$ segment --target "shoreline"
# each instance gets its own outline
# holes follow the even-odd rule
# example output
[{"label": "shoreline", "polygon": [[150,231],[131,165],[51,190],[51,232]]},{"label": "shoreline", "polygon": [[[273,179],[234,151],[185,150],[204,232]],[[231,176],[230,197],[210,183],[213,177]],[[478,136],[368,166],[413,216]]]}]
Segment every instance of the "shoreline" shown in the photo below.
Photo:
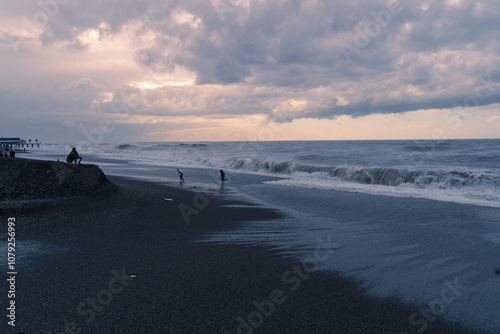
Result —
[{"label": "shoreline", "polygon": [[[269,221],[283,216],[277,211],[247,204],[241,201],[155,183],[108,176],[121,187],[118,193],[108,198],[68,203],[60,207],[18,216],[20,238],[38,240],[55,250],[50,254],[26,256],[30,262],[19,263],[18,330],[41,333],[73,331],[80,329],[82,333],[251,333],[398,333],[406,331],[413,333],[423,328],[430,333],[480,333],[428,315],[417,314],[418,326],[409,324],[409,317],[419,311],[420,306],[404,304],[396,299],[378,299],[367,295],[361,283],[337,273],[326,273],[314,269],[314,261],[306,262],[284,257],[279,251],[271,247],[199,242],[203,235],[233,228],[246,221]],[[312,249],[311,257],[319,261],[336,251],[332,248]],[[179,207],[182,203],[192,209],[188,225]],[[120,289],[119,276],[123,281]],[[322,242],[328,244],[326,236]]]},{"label": "shoreline", "polygon": [[[370,184],[363,181],[351,181],[341,179],[339,183],[331,181],[336,178],[318,178],[318,171],[302,176],[296,171],[290,174],[277,172],[273,173],[271,164],[267,173],[265,169],[222,167],[229,175],[240,176],[239,179],[252,178],[266,179],[268,185],[286,186],[290,188],[307,189],[314,191],[334,191],[352,193],[363,193],[368,195],[393,197],[397,199],[404,198],[413,198],[465,205],[472,205],[483,207],[500,208],[498,193],[487,193],[491,196],[484,197],[478,189],[467,188],[473,192],[464,196],[460,188],[453,193],[445,183],[443,189],[437,184],[433,187],[413,185],[405,186],[405,180],[401,185],[396,187],[385,184]],[[217,164],[199,164],[197,160],[188,164],[178,163],[174,160],[155,160],[150,157],[145,160],[138,160],[136,155],[129,159],[123,155],[110,156],[95,154],[84,158],[84,164],[98,164],[107,175],[114,175],[162,182],[166,180],[173,182],[179,179],[175,168],[181,167],[183,171],[193,173],[185,177],[194,176],[199,182],[211,184],[219,179]],[[56,160],[63,157],[59,153],[43,151],[35,154],[30,158],[37,159],[49,159]],[[456,180],[451,176],[442,175],[450,184],[471,181],[466,179]],[[367,165],[364,169],[377,168],[389,168],[381,165]],[[430,173],[430,178],[435,177],[434,173]],[[482,178],[475,180],[480,183]],[[461,174],[452,171],[451,174]],[[387,171],[389,177],[392,172]],[[146,178],[141,175],[148,175]],[[485,179],[491,176],[486,175]]]}]

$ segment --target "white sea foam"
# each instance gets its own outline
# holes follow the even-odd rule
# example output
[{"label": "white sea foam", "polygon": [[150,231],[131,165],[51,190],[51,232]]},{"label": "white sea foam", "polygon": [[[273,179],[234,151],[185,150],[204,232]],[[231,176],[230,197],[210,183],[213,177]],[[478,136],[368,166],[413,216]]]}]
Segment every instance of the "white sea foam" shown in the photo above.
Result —
[{"label": "white sea foam", "polygon": [[470,204],[482,206],[496,207],[500,208],[500,193],[479,188],[474,191],[470,189],[441,189],[437,186],[434,187],[420,188],[413,184],[406,184],[398,186],[389,186],[377,184],[370,184],[347,182],[344,180],[330,177],[321,173],[312,174],[304,173],[296,173],[291,177],[286,179],[264,182],[267,184],[272,184],[297,187],[301,187],[313,189],[331,190],[362,193],[387,196],[420,198],[464,204]]},{"label": "white sea foam", "polygon": [[[436,200],[496,207],[500,207],[500,159],[498,154],[500,146],[500,140],[463,140],[438,142],[428,141],[392,141],[286,142],[214,142],[192,143],[136,143],[100,144],[85,148],[83,155],[97,160],[110,159],[135,163],[140,165],[190,167],[210,169],[223,169],[244,173],[279,176],[285,179],[270,183],[300,187],[337,190],[394,196],[426,198]],[[41,149],[54,154],[60,154],[63,161],[71,145],[54,144],[45,146]]]}]

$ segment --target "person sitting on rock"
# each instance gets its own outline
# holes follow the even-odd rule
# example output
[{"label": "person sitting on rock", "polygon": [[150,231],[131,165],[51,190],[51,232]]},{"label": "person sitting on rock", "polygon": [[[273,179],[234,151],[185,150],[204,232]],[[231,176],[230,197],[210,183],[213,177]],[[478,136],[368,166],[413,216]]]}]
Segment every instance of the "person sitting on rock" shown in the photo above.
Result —
[{"label": "person sitting on rock", "polygon": [[67,159],[67,163],[77,163],[77,160],[79,160],[78,163],[79,165],[81,163],[82,157],[81,158],[76,150],[77,149],[73,147],[71,152],[68,155],[66,161]]}]

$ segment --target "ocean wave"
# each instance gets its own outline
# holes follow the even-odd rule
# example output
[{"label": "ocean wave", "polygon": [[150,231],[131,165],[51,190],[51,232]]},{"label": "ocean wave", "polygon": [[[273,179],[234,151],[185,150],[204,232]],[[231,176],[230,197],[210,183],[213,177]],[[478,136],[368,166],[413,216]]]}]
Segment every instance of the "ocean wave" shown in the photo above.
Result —
[{"label": "ocean wave", "polygon": [[130,144],[119,144],[114,146],[115,149],[123,150],[132,149],[138,148],[138,146]]},{"label": "ocean wave", "polygon": [[141,148],[146,151],[158,152],[159,151],[164,151],[166,152],[176,148],[178,145],[175,143],[147,143]]},{"label": "ocean wave", "polygon": [[422,152],[439,151],[448,150],[452,148],[449,142],[438,142],[432,141],[428,140],[430,141],[417,141],[413,144],[402,147],[403,152],[404,151],[417,152]]},{"label": "ocean wave", "polygon": [[189,144],[181,143],[179,144],[178,145],[178,146],[182,146],[195,147],[208,147],[209,145],[210,144],[196,143],[191,143]]},{"label": "ocean wave", "polygon": [[244,169],[252,171],[260,171],[267,172],[275,174],[291,174],[292,171],[291,168],[294,162],[290,161],[281,161],[283,162],[262,160],[256,159],[247,158],[245,159],[237,159],[229,162],[229,167],[233,169]]},{"label": "ocean wave", "polygon": [[500,186],[500,176],[493,173],[466,171],[459,171],[455,170],[445,171],[430,170],[426,171],[381,167],[324,167],[298,166],[295,171],[310,173],[325,173],[332,177],[339,178],[348,181],[365,184],[392,186],[411,185],[422,188],[432,187],[441,189],[460,188],[471,186]]},{"label": "ocean wave", "polygon": [[159,149],[164,148],[171,147],[174,145],[170,143],[162,143],[160,144],[155,144],[150,146],[149,148],[155,149]]},{"label": "ocean wave", "polygon": [[465,190],[406,187],[392,187],[381,185],[369,185],[351,182],[343,182],[342,180],[332,178],[328,180],[312,177],[308,174],[298,173],[295,177],[264,182],[267,184],[272,184],[313,189],[331,190],[351,192],[398,197],[403,197],[422,198],[441,201],[490,207],[500,208],[500,195],[497,189],[493,188],[474,188]]},{"label": "ocean wave", "polygon": [[331,160],[332,159],[331,157],[326,155],[312,154],[307,154],[305,155],[301,155],[297,156],[297,159],[300,161],[310,161],[323,162],[327,162]]},{"label": "ocean wave", "polygon": [[486,171],[454,170],[414,170],[406,168],[376,167],[344,166],[320,166],[304,165],[298,164],[293,161],[272,161],[247,158],[245,159],[237,159],[230,161],[228,167],[233,169],[276,174],[291,175],[295,173],[305,173],[317,178],[333,178],[345,181],[363,184],[380,185],[397,187],[411,185],[420,188],[436,188],[440,189],[461,188],[472,186],[485,187],[500,187],[500,174]]}]

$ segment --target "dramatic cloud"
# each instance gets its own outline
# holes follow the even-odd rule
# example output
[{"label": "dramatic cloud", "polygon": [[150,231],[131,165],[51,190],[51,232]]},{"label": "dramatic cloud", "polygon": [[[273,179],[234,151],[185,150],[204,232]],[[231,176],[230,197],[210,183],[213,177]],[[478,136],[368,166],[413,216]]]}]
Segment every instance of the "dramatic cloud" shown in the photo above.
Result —
[{"label": "dramatic cloud", "polygon": [[[38,120],[48,128],[80,129],[94,126],[104,119],[134,131],[139,139],[149,139],[148,133],[155,133],[154,138],[161,138],[161,133],[190,127],[184,124],[196,124],[196,117],[206,120],[258,119],[260,124],[271,122],[287,123],[303,119],[334,119],[346,115],[354,118],[374,114],[398,114],[412,111],[465,108],[477,113],[477,107],[500,103],[500,4],[494,0],[427,0],[423,1],[241,0],[184,1],[132,0],[109,1],[43,0],[36,2],[23,0],[6,4],[0,16],[0,49],[3,78],[0,84],[0,107],[8,121],[20,128],[25,117]],[[169,119],[183,125],[178,128],[166,127]]]}]

